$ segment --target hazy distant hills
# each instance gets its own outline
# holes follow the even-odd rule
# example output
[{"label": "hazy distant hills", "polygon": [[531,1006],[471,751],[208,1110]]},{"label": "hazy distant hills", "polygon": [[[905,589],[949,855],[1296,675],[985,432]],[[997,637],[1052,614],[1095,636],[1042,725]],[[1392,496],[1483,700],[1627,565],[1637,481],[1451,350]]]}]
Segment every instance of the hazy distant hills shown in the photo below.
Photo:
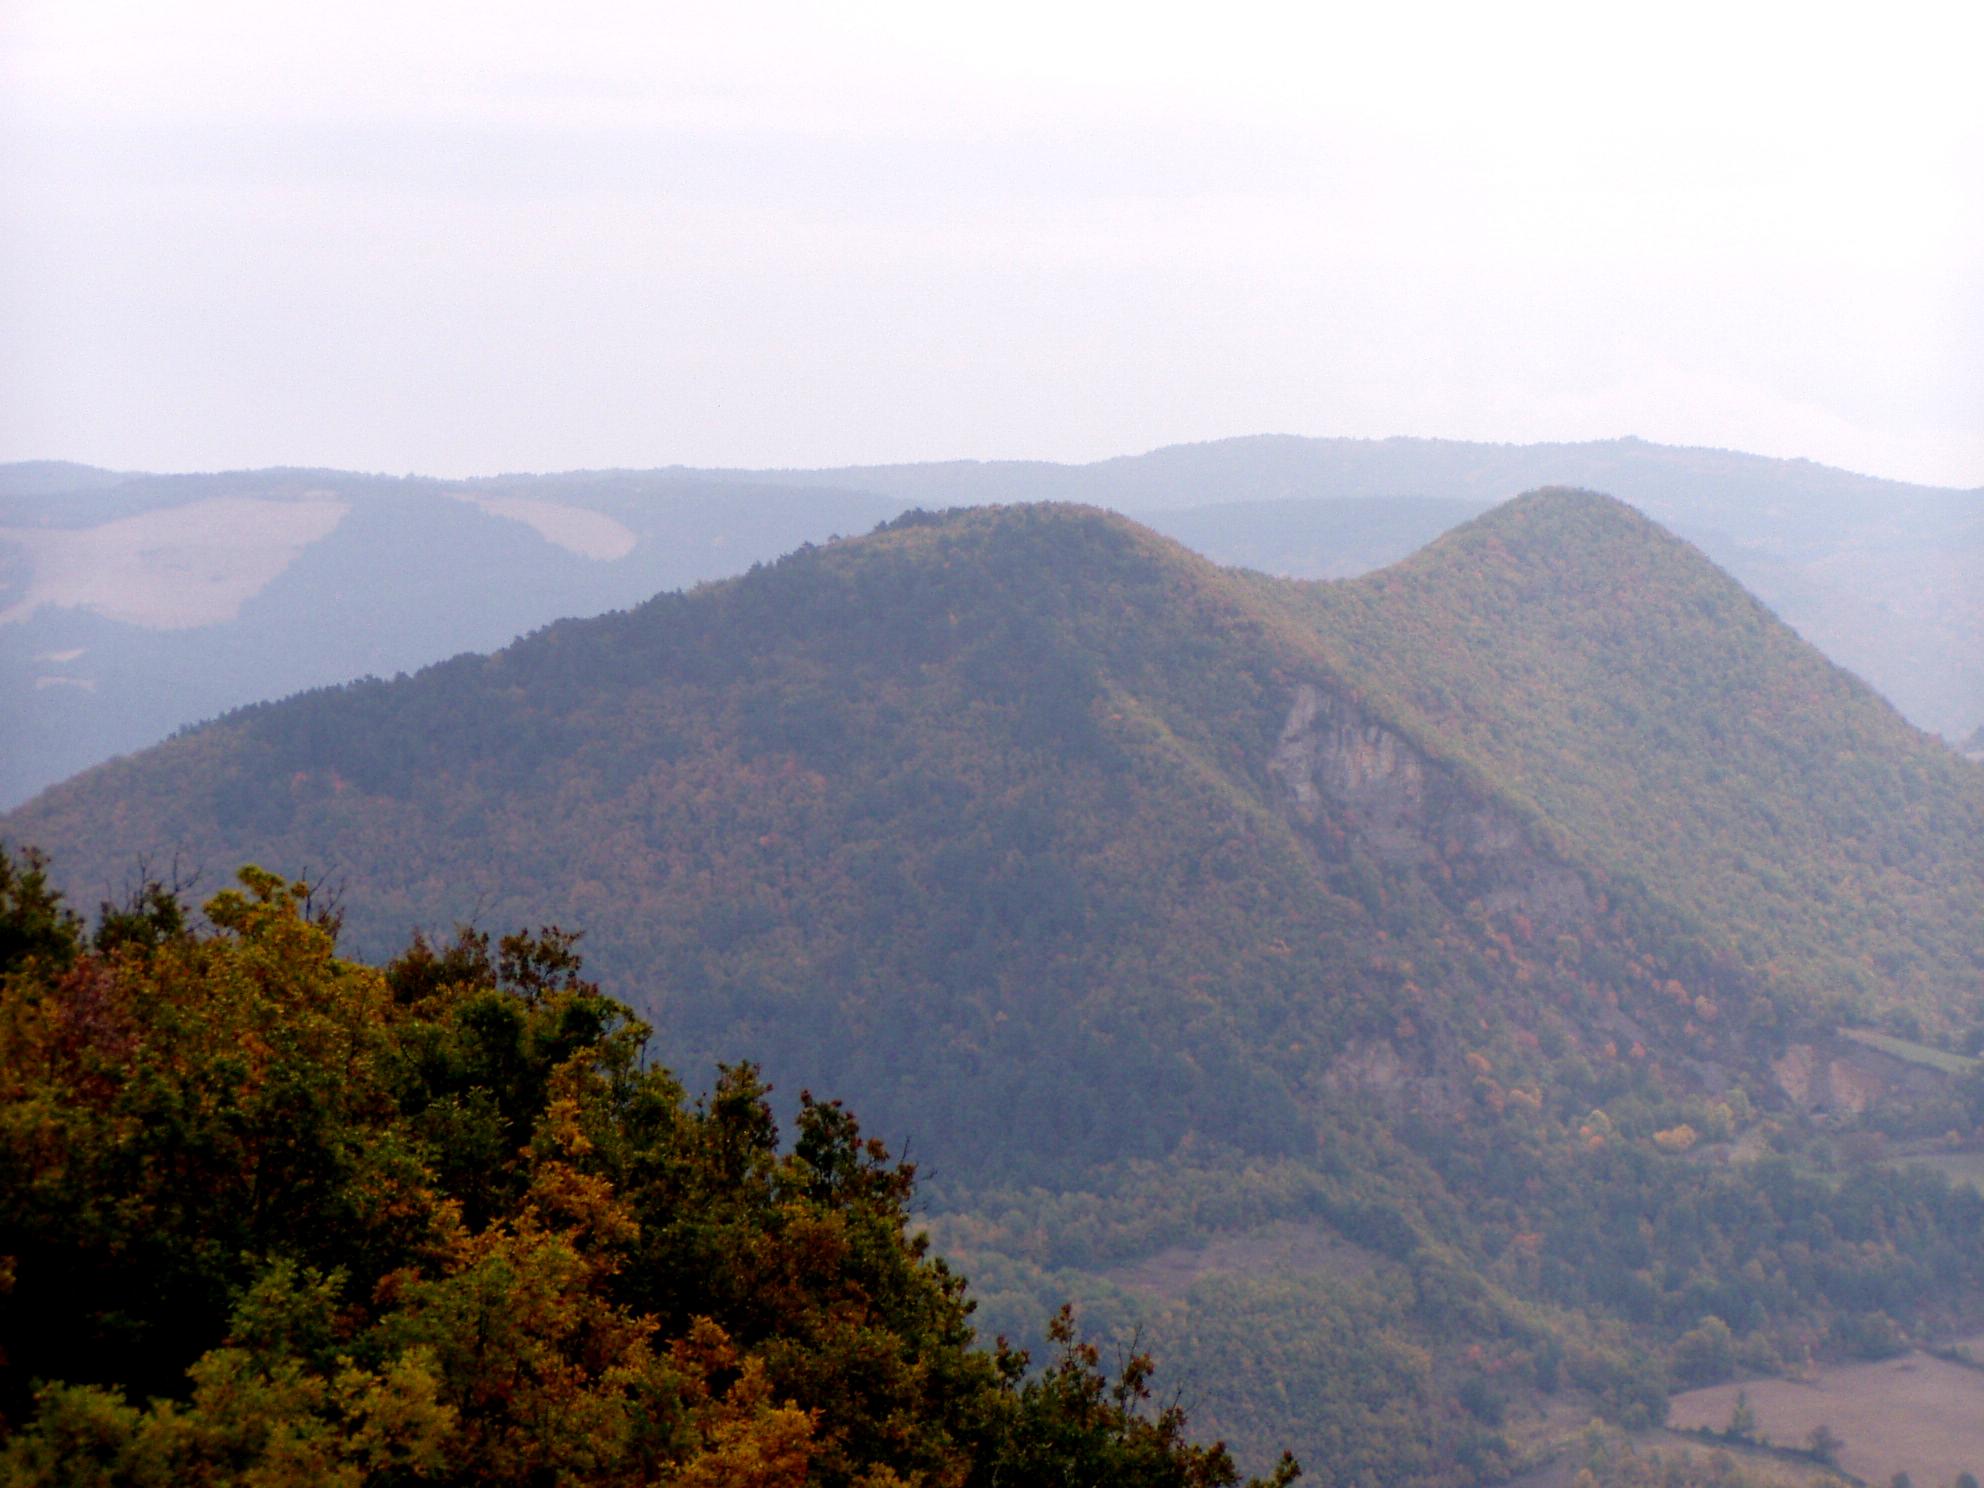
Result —
[{"label": "hazy distant hills", "polygon": [[726,576],[809,542],[860,531],[911,506],[1072,498],[1130,512],[1218,561],[1299,577],[1347,577],[1396,560],[1490,504],[1544,483],[1611,490],[1691,538],[1834,659],[1871,681],[1919,725],[1961,739],[1984,722],[1984,497],[1862,478],[1812,465],[1625,441],[1559,446],[1499,446],[1416,440],[1360,441],[1262,438],[1180,447],[1078,467],[1029,462],[960,463],[815,471],[598,472],[451,482],[291,470],[180,476],[131,475],[48,461],[0,468],[0,804],[17,802],[66,774],[238,705],[368,674],[391,676],[466,650],[489,649],[546,622],[635,604],[658,590]]},{"label": "hazy distant hills", "polygon": [[[1404,563],[1344,584],[1290,583],[1222,571],[1120,518],[1054,506],[903,519],[887,532],[803,552],[741,580],[546,629],[497,653],[260,707],[66,784],[6,819],[10,835],[55,849],[74,884],[111,883],[140,853],[349,871],[364,881],[347,906],[353,931],[379,951],[411,925],[551,915],[590,926],[619,993],[660,998],[712,1054],[763,1038],[802,1061],[826,1057],[809,1024],[825,987],[913,1019],[932,981],[996,998],[1177,986],[1192,962],[1179,945],[1226,947],[1215,980],[1292,990],[1347,975],[1375,916],[1424,926],[1514,894],[1608,934],[1599,902],[1629,902],[1677,956],[1768,982],[1805,1008],[1907,1006],[1949,1028],[1984,1013],[1984,777],[1818,655],[1685,544],[1610,499],[1559,491],[1501,506]],[[871,1077],[829,1064],[808,1077],[866,1090],[892,1063]],[[1389,876],[1434,899],[1419,911],[1393,910]],[[1375,993],[1351,976],[1338,1010]],[[1324,777],[1349,793],[1333,815]]]},{"label": "hazy distant hills", "polygon": [[[1959,740],[1984,723],[1984,491],[1936,488],[1874,478],[1815,464],[1720,450],[1663,446],[1632,438],[1571,444],[1510,445],[1407,438],[1363,440],[1262,436],[1184,445],[1077,467],[1028,462],[961,462],[819,471],[737,473],[732,477],[804,484],[827,478],[930,505],[1028,499],[1085,501],[1121,509],[1187,541],[1165,513],[1217,503],[1307,503],[1319,497],[1417,497],[1485,504],[1551,484],[1605,491],[1637,507],[1694,542],[1833,659],[1873,683],[1917,725]],[[1246,545],[1273,553],[1277,544],[1259,524],[1230,546],[1215,541],[1200,549],[1221,562],[1253,562]],[[1269,571],[1316,578],[1330,572],[1309,566],[1298,540],[1294,556],[1260,564]],[[1293,504],[1276,512],[1297,535],[1305,514]]]},{"label": "hazy distant hills", "polygon": [[969,1260],[994,1326],[1026,1328],[1043,1298],[1076,1293],[1099,1323],[1142,1324],[1201,1391],[1199,1419],[1251,1449],[1284,1440],[1344,1481],[1470,1483],[1514,1464],[1501,1412],[1560,1391],[1626,1424],[1655,1418],[1669,1370],[1694,1376],[1704,1315],[1717,1359],[1768,1361],[1953,1321],[1984,1299],[1983,1202],[1919,1174],[1798,1155],[1803,1111],[1968,1132],[1975,1115],[1932,1077],[1865,1063],[1833,1030],[1842,1014],[1961,1035],[1984,1018],[1984,772],[1903,724],[1687,546],[1609,498],[1550,491],[1496,508],[1405,563],[1342,584],[1295,583],[1224,570],[1120,516],[1051,504],[902,517],[876,534],[810,549],[732,581],[545,629],[498,652],[250,709],[54,788],[0,821],[6,839],[41,844],[85,904],[147,857],[220,875],[242,860],[333,879],[355,951],[390,951],[413,925],[580,925],[594,972],[655,1019],[661,1056],[699,1083],[715,1060],[759,1059],[783,1094],[831,1092],[924,1163],[942,1245]]},{"label": "hazy distant hills", "polygon": [[392,676],[467,650],[488,650],[556,619],[635,604],[658,591],[732,573],[837,532],[865,531],[900,505],[859,492],[763,489],[671,479],[571,477],[553,497],[491,481],[467,487],[311,470],[88,480],[75,468],[14,467],[0,476],[0,800],[11,803],[76,770],[237,706],[366,675]]}]

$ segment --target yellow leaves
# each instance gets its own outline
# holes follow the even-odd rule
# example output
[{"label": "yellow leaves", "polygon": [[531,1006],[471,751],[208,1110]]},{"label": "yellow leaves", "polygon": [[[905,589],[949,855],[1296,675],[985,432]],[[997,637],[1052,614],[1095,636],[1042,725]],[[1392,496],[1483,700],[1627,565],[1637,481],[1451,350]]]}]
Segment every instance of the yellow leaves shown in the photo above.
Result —
[{"label": "yellow leaves", "polygon": [[441,1399],[441,1383],[431,1350],[413,1347],[375,1373],[347,1367],[337,1376],[334,1395],[346,1420],[350,1455],[372,1471],[395,1471],[423,1474],[435,1471],[444,1463],[447,1443],[457,1426],[458,1411]]},{"label": "yellow leaves", "polygon": [[[682,1387],[699,1445],[669,1482],[685,1488],[794,1488],[803,1483],[813,1454],[817,1415],[790,1404],[774,1405],[763,1358],[755,1355],[739,1360],[738,1352],[725,1330],[706,1316],[693,1319],[688,1333],[671,1344],[670,1359],[683,1374]],[[712,1390],[711,1377],[735,1370],[738,1378],[720,1395]]]},{"label": "yellow leaves", "polygon": [[814,1414],[787,1407],[763,1410],[755,1415],[722,1420],[712,1425],[702,1449],[667,1481],[679,1488],[802,1488],[811,1461]]},{"label": "yellow leaves", "polygon": [[1691,1149],[1698,1142],[1698,1134],[1693,1127],[1684,1122],[1671,1128],[1653,1133],[1653,1141],[1663,1152],[1678,1155]]},{"label": "yellow leaves", "polygon": [[693,1380],[706,1385],[708,1375],[736,1368],[737,1353],[726,1331],[709,1317],[700,1315],[692,1319],[689,1332],[671,1342],[670,1351],[673,1361]]},{"label": "yellow leaves", "polygon": [[24,1488],[93,1480],[136,1484],[225,1483],[249,1488],[358,1488],[369,1473],[424,1474],[444,1468],[457,1414],[440,1400],[432,1359],[414,1350],[370,1371],[340,1359],[334,1382],[289,1356],[261,1357],[239,1347],[209,1351],[189,1371],[194,1391],[185,1404],[162,1400],[141,1411],[126,1404],[117,1393],[94,1387],[53,1386],[40,1393],[35,1420],[0,1454],[0,1480]]},{"label": "yellow leaves", "polygon": [[[491,1483],[577,1476],[628,1458],[648,1427],[644,1401],[667,1393],[671,1371],[649,1348],[654,1322],[621,1309],[602,1293],[606,1267],[575,1248],[568,1234],[549,1232],[528,1215],[514,1227],[499,1224],[459,1239],[443,1277],[397,1277],[378,1336],[412,1356],[433,1359],[439,1401],[458,1412],[459,1430],[449,1437],[448,1459]],[[404,1454],[423,1450],[438,1438],[417,1428],[434,1420],[416,1376],[383,1404],[376,1417],[383,1439]]]},{"label": "yellow leaves", "polygon": [[639,1226],[627,1204],[617,1197],[610,1182],[600,1175],[585,1173],[572,1164],[594,1150],[592,1141],[583,1130],[581,1106],[570,1077],[558,1081],[564,1092],[553,1097],[527,1152],[532,1164],[532,1183],[526,1199],[526,1214],[539,1224],[569,1230],[575,1240],[589,1240],[595,1246],[626,1246],[639,1237]]}]

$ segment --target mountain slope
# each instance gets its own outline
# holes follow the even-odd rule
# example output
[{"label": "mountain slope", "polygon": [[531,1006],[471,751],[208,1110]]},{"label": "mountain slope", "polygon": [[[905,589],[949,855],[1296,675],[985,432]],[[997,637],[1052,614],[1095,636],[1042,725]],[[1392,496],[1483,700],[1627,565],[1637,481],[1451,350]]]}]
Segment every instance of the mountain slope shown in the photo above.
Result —
[{"label": "mountain slope", "polygon": [[0,639],[0,802],[11,804],[80,769],[241,705],[367,675],[392,676],[467,650],[488,650],[559,618],[633,604],[660,590],[725,576],[811,541],[866,528],[901,509],[898,502],[861,493],[577,476],[556,483],[404,481],[314,470],[187,477],[106,477],[99,488],[53,492],[15,467],[0,483],[0,582]]},{"label": "mountain slope", "polygon": [[1917,724],[1959,740],[1984,723],[1984,493],[1931,489],[1790,461],[1621,440],[1525,447],[1414,439],[1363,441],[1262,436],[1175,447],[1079,466],[1032,462],[965,462],[823,471],[606,471],[448,481],[292,470],[154,477],[45,462],[0,467],[0,805],[12,805],[63,776],[235,706],[370,674],[390,676],[468,649],[488,649],[558,617],[599,613],[668,587],[729,576],[801,544],[865,528],[912,505],[1073,499],[1129,512],[1216,561],[1301,578],[1344,577],[1393,561],[1490,504],[1544,484],[1580,485],[1616,493],[1699,545],[1830,657],[1876,685]]},{"label": "mountain slope", "polygon": [[[1266,646],[1216,570],[1116,519],[1023,509],[921,525],[793,559],[736,584],[545,632],[489,660],[465,657],[398,685],[365,685],[256,710],[55,790],[11,823],[89,880],[115,875],[132,852],[180,848],[207,865],[242,856],[363,869],[346,912],[362,946],[390,944],[413,922],[550,914],[589,926],[606,982],[651,1007],[687,1050],[760,1056],[789,1080],[863,1092],[873,1120],[902,1126],[921,1112],[919,1138],[946,1161],[1025,1171],[1170,1151],[1193,1129],[1263,1152],[1302,1145],[1294,1089],[1312,1056],[1258,1066],[1261,1046],[1339,1044],[1389,983],[1365,967],[1370,912],[1327,886],[1328,871],[1276,806],[1270,756],[1294,695],[1280,667],[1305,664],[1297,635]],[[996,1151],[971,1137],[1001,1119],[1020,1123]],[[113,801],[122,825],[106,836],[83,824]],[[945,1130],[930,1131],[928,1097],[945,1090]],[[1238,982],[1251,989],[1245,1002],[1193,990]]]},{"label": "mountain slope", "polygon": [[[1074,500],[1110,506],[1183,538],[1181,520],[1207,532],[1206,555],[1296,577],[1339,576],[1302,562],[1301,508],[1348,499],[1432,498],[1489,505],[1539,487],[1568,486],[1605,491],[1638,507],[1697,544],[1831,658],[1874,684],[1917,724],[1958,740],[1984,722],[1984,491],[1935,488],[1735,451],[1665,446],[1634,438],[1528,445],[1408,438],[1370,440],[1263,435],[1176,446],[1079,466],[1017,461],[750,472],[753,480],[806,483],[829,481],[931,506],[988,500]],[[1290,519],[1297,541],[1264,545],[1257,534],[1233,543],[1213,514],[1173,518],[1182,508],[1274,504]],[[746,478],[744,472],[701,472],[707,479]]]},{"label": "mountain slope", "polygon": [[1867,687],[1827,663],[1695,552],[1648,520],[1603,497],[1553,492],[1523,497],[1449,534],[1406,562],[1343,586],[1257,586],[1341,646],[1345,664],[1394,709],[1570,834],[1582,856],[1672,905],[1720,948],[1840,1008],[1903,1010],[1949,1029],[1984,1008],[1984,778],[1952,753],[1926,742]]},{"label": "mountain slope", "polygon": [[[695,1086],[718,1059],[757,1058],[780,1092],[842,1095],[925,1167],[941,1246],[969,1260],[991,1328],[1033,1327],[1045,1298],[1074,1293],[1100,1325],[1144,1330],[1206,1386],[1197,1418],[1255,1448],[1286,1442],[1330,1480],[1461,1485],[1509,1471],[1521,1452],[1502,1415],[1571,1391],[1576,1419],[1657,1420],[1668,1364],[1692,1378],[1705,1315],[1753,1367],[1901,1329],[1943,1329],[1984,1310],[1983,1203],[1927,1176],[1837,1161],[1811,1092],[1779,1069],[1841,1067],[1816,966],[1886,950],[1880,915],[1925,917],[1924,978],[1975,922],[1966,831],[1979,774],[1906,728],[1689,551],[1604,499],[1552,492],[1492,515],[1397,576],[1312,587],[1226,572],[1118,516],[1053,506],[923,515],[624,613],[552,626],[497,653],[251,709],[68,782],[0,821],[7,839],[46,846],[75,897],[91,903],[142,855],[223,874],[243,858],[340,885],[348,942],[362,954],[393,951],[412,925],[556,923],[585,928],[592,971],[655,1019],[665,1058]],[[1750,658],[1745,691],[1690,695],[1690,725],[1734,738],[1724,790],[1785,798],[1744,700],[1774,698],[1767,725],[1801,751],[1844,747],[1925,788],[1951,819],[1868,887],[1882,905],[1821,947],[1793,925],[1779,954],[1754,955],[1692,886],[1662,883],[1608,836],[1588,793],[1548,796],[1549,750],[1601,757],[1627,739],[1644,796],[1617,827],[1684,817],[1690,732],[1655,727],[1676,688],[1723,648]],[[1443,649],[1506,651],[1449,669],[1514,731],[1503,755],[1410,688]],[[1892,1073],[1894,1130],[1975,1130],[1957,1092]],[[1765,835],[1739,819],[1744,853],[1795,878],[1805,837]],[[1826,777],[1870,825],[1845,861],[1881,849],[1877,788]],[[1948,1018],[1975,1017],[1976,991],[1936,982]],[[1611,650],[1579,638],[1633,599]],[[1585,692],[1601,694],[1591,742],[1573,738]]]},{"label": "mountain slope", "polygon": [[[876,1121],[918,1121],[939,1154],[978,1173],[1060,1171],[1071,1161],[1164,1155],[1196,1131],[1265,1153],[1300,1149],[1331,1058],[1408,1014],[1439,1029],[1482,1000],[1498,1033],[1554,1000],[1572,1038],[1599,1038],[1604,1020],[1584,1000],[1636,981],[1702,983],[1729,1023],[1903,1008],[1946,1029],[1979,1016],[1979,772],[1919,737],[1681,544],[1607,499],[1557,492],[1497,511],[1405,565],[1351,585],[1289,585],[1225,573],[1119,518],[1054,507],[906,519],[875,537],[808,552],[733,583],[546,630],[490,658],[465,656],[396,684],[366,683],[261,707],[60,787],[7,820],[9,835],[50,846],[78,886],[113,884],[141,854],[221,868],[243,858],[358,876],[347,918],[362,950],[382,954],[413,924],[551,916],[590,928],[608,987],[652,1010],[697,1057],[750,1052],[796,1080],[855,1091]],[[1526,936],[1609,945],[1597,978],[1564,962],[1511,987],[1499,943],[1519,921]],[[1020,1123],[995,1150],[973,1135],[1006,1118]],[[1397,936],[1410,976],[1373,948]]]}]

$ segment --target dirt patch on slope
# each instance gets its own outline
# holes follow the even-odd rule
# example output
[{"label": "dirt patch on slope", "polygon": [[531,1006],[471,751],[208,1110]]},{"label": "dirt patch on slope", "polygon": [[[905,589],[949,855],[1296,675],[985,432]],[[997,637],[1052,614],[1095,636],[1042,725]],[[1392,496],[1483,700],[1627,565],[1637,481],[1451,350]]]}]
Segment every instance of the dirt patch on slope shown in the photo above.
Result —
[{"label": "dirt patch on slope", "polygon": [[1109,1280],[1127,1289],[1181,1302],[1196,1282],[1207,1275],[1320,1274],[1343,1280],[1371,1275],[1382,1262],[1375,1254],[1349,1241],[1319,1221],[1282,1220],[1245,1232],[1220,1235],[1202,1244],[1174,1246],[1105,1273]]},{"label": "dirt patch on slope", "polygon": [[1865,1481],[1884,1483],[1903,1470],[1918,1484],[1948,1484],[1963,1472],[1984,1474],[1984,1371],[1914,1351],[1896,1359],[1826,1368],[1812,1381],[1765,1380],[1711,1387],[1679,1394],[1670,1401],[1670,1427],[1722,1431],[1729,1423],[1739,1389],[1746,1394],[1757,1421],[1757,1434],[1780,1446],[1805,1447],[1812,1432],[1823,1425],[1845,1442],[1838,1455],[1842,1468]]}]

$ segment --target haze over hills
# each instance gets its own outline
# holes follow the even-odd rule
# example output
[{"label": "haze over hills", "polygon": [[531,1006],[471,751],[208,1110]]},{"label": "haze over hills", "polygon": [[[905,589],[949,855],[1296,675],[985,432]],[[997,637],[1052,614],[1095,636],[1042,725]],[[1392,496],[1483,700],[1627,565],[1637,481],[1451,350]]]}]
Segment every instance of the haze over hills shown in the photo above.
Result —
[{"label": "haze over hills", "polygon": [[[902,517],[875,535],[810,549],[734,581],[546,629],[497,653],[248,710],[62,785],[0,821],[7,839],[43,845],[80,901],[175,853],[215,874],[242,860],[340,880],[349,944],[370,955],[458,919],[583,925],[594,971],[657,1020],[667,1057],[694,1085],[717,1059],[757,1058],[781,1090],[833,1093],[929,1164],[941,1243],[970,1259],[994,1321],[1021,1326],[1040,1298],[1074,1290],[1101,1320],[1146,1324],[1204,1384],[1210,1428],[1391,1481],[1461,1483],[1514,1465],[1498,1412],[1564,1389],[1619,1421],[1651,1419],[1707,1315],[1758,1365],[1896,1330],[1935,1331],[1984,1308],[1979,1202],[1925,1176],[1805,1150],[1810,1117],[1974,1134],[1976,1116],[1952,1086],[1838,1035],[1838,1020],[1915,1014],[1905,1031],[1960,1038],[1983,1021],[1984,773],[1906,726],[1689,548],[1611,499],[1552,491],[1499,507],[1400,567],[1326,586],[1224,571],[1119,516],[1049,505]],[[1138,1278],[1182,1246],[1187,1284],[1171,1291]]]},{"label": "haze over hills", "polygon": [[795,471],[596,472],[449,482],[299,470],[145,477],[45,461],[0,468],[0,801],[12,804],[76,770],[238,705],[368,674],[391,676],[465,650],[489,649],[551,620],[637,603],[657,590],[730,575],[810,541],[863,530],[911,505],[1070,498],[1131,512],[1217,561],[1298,577],[1346,577],[1394,561],[1494,502],[1544,483],[1611,490],[1691,538],[1829,655],[1878,687],[1917,724],[1959,740],[1984,724],[1984,499],[1791,462],[1619,440],[1586,445],[1498,446],[1422,440],[1354,441],[1265,437],[1177,447],[1085,466],[1000,462]]},{"label": "haze over hills", "polygon": [[[1172,447],[1080,466],[993,461],[809,471],[736,472],[731,478],[808,483],[824,477],[932,505],[1023,499],[1084,501],[1119,509],[1173,532],[1160,513],[1217,502],[1296,502],[1316,498],[1416,496],[1487,504],[1551,484],[1601,490],[1630,503],[1697,544],[1830,657],[1879,687],[1917,725],[1957,740],[1984,723],[1984,492],[1913,485],[1818,465],[1724,450],[1664,446],[1633,438],[1578,443],[1521,445],[1410,438],[1370,440],[1259,436]],[[1268,570],[1303,577],[1335,576],[1285,559]],[[1219,561],[1248,561],[1216,544],[1203,550]]]},{"label": "haze over hills", "polygon": [[1530,803],[1616,878],[1642,886],[1748,965],[1775,968],[1817,1002],[1962,1020],[1984,998],[1984,813],[1974,770],[1922,740],[1865,685],[1826,661],[1733,582],[1659,527],[1602,498],[1552,493],[1521,498],[1356,585],[1258,586],[1343,648],[1343,666],[1399,717]]},{"label": "haze over hills", "polygon": [[552,496],[495,482],[466,486],[316,471],[269,471],[210,476],[112,478],[107,472],[11,467],[0,483],[0,714],[0,801],[13,803],[93,762],[155,742],[173,730],[245,704],[368,675],[392,676],[468,650],[489,650],[555,619],[634,604],[658,591],[728,574],[839,532],[863,531],[900,508],[895,501],[843,490],[795,492],[683,481],[571,478]]}]

